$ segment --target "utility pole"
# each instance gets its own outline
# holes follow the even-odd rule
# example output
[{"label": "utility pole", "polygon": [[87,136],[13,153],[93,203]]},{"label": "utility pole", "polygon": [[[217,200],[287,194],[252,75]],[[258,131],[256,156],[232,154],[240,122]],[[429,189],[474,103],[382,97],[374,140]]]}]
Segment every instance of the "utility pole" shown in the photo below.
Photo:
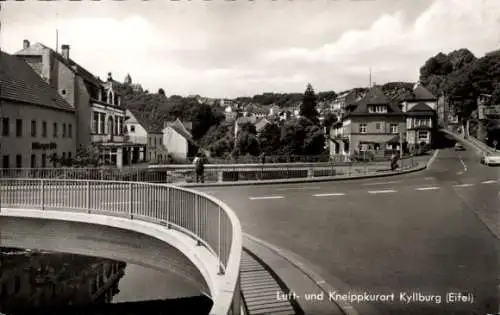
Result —
[{"label": "utility pole", "polygon": [[55,49],[57,54],[58,52],[58,46],[59,48],[58,40],[58,36],[59,38],[58,33],[58,13],[56,13],[56,45]]},{"label": "utility pole", "polygon": [[369,71],[369,88],[373,87],[372,86],[372,69],[370,66]]},{"label": "utility pole", "polygon": [[400,139],[399,148],[400,158],[402,161],[403,157],[403,131],[400,131]]}]

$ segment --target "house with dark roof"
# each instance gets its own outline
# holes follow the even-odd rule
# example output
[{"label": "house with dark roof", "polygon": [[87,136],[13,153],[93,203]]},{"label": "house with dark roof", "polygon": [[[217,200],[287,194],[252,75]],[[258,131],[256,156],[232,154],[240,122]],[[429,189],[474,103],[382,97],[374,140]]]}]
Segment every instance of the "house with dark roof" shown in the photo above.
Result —
[{"label": "house with dark roof", "polygon": [[146,161],[152,163],[166,161],[168,156],[168,152],[166,147],[163,142],[163,125],[153,120],[145,113],[133,108],[126,109],[126,119],[125,123],[126,135],[126,141],[137,144],[142,146],[142,149],[138,152],[138,156],[133,156],[133,161]]},{"label": "house with dark roof", "polygon": [[70,45],[62,45],[61,54],[38,42],[32,46],[28,40],[24,40],[23,49],[16,53],[16,56],[24,60],[38,75],[44,81],[55,90],[76,112],[76,141],[77,147],[87,148],[93,145],[98,148],[103,164],[121,166],[131,164],[130,157],[141,148],[133,143],[126,142],[123,132],[125,117],[125,109],[121,103],[121,96],[116,88],[118,83],[113,80],[110,72],[106,81],[104,82],[70,58]]},{"label": "house with dark roof", "polygon": [[341,124],[334,124],[330,131],[329,139],[330,155],[351,155],[360,152],[365,152],[369,151],[375,155],[387,155],[394,150],[398,150],[402,142],[401,133],[404,133],[405,125],[405,117],[397,102],[395,102],[386,97],[380,87],[374,86],[368,90],[364,97],[356,101],[345,102],[344,113]]},{"label": "house with dark roof", "polygon": [[196,143],[193,139],[191,132],[188,130],[190,125],[182,122],[178,119],[174,121],[170,122],[165,122],[162,130],[163,136],[163,143],[167,149],[170,157],[179,162],[185,162],[197,152],[198,148]]},{"label": "house with dark roof", "polygon": [[400,103],[400,107],[406,117],[406,137],[405,139],[411,151],[417,147],[431,146],[434,133],[437,129],[437,106],[438,98],[435,96],[418,81],[414,86],[413,91],[407,95]]},{"label": "house with dark roof", "polygon": [[2,52],[0,52],[0,151],[1,161],[0,168],[35,168],[56,166],[51,161],[51,157],[56,156],[64,158],[72,158],[76,151],[76,128],[77,124],[75,112],[75,108],[69,103],[47,82],[40,77],[22,58]]}]

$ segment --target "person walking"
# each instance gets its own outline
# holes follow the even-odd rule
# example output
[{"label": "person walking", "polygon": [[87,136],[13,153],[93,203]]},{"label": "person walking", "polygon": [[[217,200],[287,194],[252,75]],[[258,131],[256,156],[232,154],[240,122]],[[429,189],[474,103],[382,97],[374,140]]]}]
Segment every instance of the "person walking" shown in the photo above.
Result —
[{"label": "person walking", "polygon": [[194,166],[195,164],[196,179],[196,183],[204,183],[204,167],[205,161],[202,153],[201,152],[197,154],[197,155],[193,161]]}]

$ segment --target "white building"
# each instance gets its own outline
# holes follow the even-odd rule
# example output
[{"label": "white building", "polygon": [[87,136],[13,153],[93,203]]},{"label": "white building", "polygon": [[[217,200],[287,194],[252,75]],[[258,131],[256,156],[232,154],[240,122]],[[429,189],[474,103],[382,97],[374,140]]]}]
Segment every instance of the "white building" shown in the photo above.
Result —
[{"label": "white building", "polygon": [[51,161],[52,155],[61,158],[70,158],[74,156],[76,149],[76,128],[77,124],[75,112],[75,108],[65,100],[27,64],[21,59],[15,56],[0,52],[0,140],[1,168],[34,168],[55,166]]},{"label": "white building", "polygon": [[185,162],[194,152],[195,154],[196,147],[191,134],[184,124],[178,119],[173,122],[166,122],[162,131],[163,135],[163,144],[167,147],[169,155],[176,161]]}]

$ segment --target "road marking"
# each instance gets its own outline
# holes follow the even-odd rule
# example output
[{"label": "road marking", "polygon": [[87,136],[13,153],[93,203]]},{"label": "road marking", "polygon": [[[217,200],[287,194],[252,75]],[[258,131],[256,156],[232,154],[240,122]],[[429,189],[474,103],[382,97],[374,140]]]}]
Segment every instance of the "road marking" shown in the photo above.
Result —
[{"label": "road marking", "polygon": [[424,180],[432,180],[435,178],[431,177],[425,177]]},{"label": "road marking", "polygon": [[461,157],[459,157],[461,163],[464,169],[464,172],[467,172],[467,166]]},{"label": "road marking", "polygon": [[439,152],[439,149],[435,150],[435,151],[433,155],[429,160],[427,163],[427,168],[431,168],[430,167],[436,158]]},{"label": "road marking", "polygon": [[457,185],[453,185],[452,187],[457,188],[461,188],[470,187],[474,186],[474,184],[461,184]]},{"label": "road marking", "polygon": [[373,186],[380,185],[391,184],[400,183],[403,181],[389,181],[385,182],[381,182],[371,183],[362,184],[362,186]]},{"label": "road marking", "polygon": [[296,190],[314,190],[322,188],[318,186],[312,186],[310,187],[297,187],[285,188],[281,188],[275,189],[278,191]]},{"label": "road marking", "polygon": [[437,190],[441,188],[439,187],[419,187],[421,188],[416,188],[416,190],[421,191],[433,190]]},{"label": "road marking", "polygon": [[488,184],[497,183],[497,180],[489,180],[481,182],[483,184]]},{"label": "road marking", "polygon": [[315,194],[312,196],[316,197],[320,197],[337,196],[342,196],[346,194],[344,193],[322,193],[320,194]]},{"label": "road marking", "polygon": [[259,200],[276,199],[282,199],[285,197],[281,196],[262,196],[258,197],[249,197],[249,200]]},{"label": "road marking", "polygon": [[368,193],[373,194],[377,194],[390,193],[394,193],[397,191],[393,190],[378,190],[376,191],[368,191]]}]

